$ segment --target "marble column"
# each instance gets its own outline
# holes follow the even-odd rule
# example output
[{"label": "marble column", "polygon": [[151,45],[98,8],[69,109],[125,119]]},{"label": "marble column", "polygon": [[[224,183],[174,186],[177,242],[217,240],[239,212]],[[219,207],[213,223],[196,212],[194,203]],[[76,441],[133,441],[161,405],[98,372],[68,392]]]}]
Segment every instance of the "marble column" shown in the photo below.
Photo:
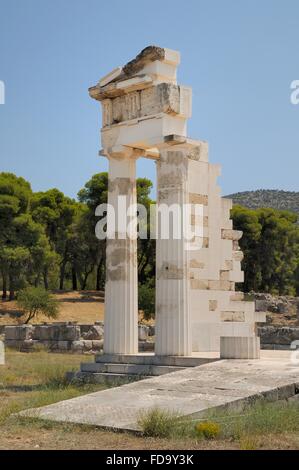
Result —
[{"label": "marble column", "polygon": [[[160,157],[157,163],[157,185],[158,189],[156,263],[156,342],[155,351],[157,355],[175,355],[182,356],[191,354],[192,350],[191,331],[188,292],[188,251],[183,234],[184,218],[184,204],[188,202],[188,187],[187,183],[188,169],[188,149],[177,145],[176,149],[169,147],[160,150]],[[162,233],[162,224],[167,220],[166,211],[172,206],[173,211],[180,210],[181,220],[170,224],[168,238],[166,232]]]},{"label": "marble column", "polygon": [[[115,216],[110,218],[112,210],[108,216],[108,224],[110,233],[107,238],[106,259],[105,317],[104,322],[104,354],[138,354],[138,290],[137,267],[137,247],[136,228],[132,223],[133,219],[125,213],[129,207],[136,204],[136,157],[130,154],[121,157],[109,156],[109,172],[108,203],[114,208]],[[130,222],[130,234],[127,229]],[[112,226],[115,219],[115,227]]]}]

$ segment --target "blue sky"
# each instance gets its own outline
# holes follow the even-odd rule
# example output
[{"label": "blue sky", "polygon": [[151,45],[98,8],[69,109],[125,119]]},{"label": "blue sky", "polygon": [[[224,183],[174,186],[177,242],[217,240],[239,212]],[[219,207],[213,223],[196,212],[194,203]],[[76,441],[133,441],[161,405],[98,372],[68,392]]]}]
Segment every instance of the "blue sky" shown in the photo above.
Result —
[{"label": "blue sky", "polygon": [[[293,190],[298,192],[299,154],[299,107],[290,103],[290,83],[299,77],[299,0],[208,0],[108,0],[0,0],[0,79],[6,84],[6,105],[0,105],[0,171],[10,171],[29,180],[34,190],[44,190],[56,186],[72,197],[94,173],[108,169],[105,159],[97,156],[99,148],[100,109],[98,103],[89,98],[87,89],[113,68],[130,60],[145,46],[153,44],[180,50],[182,59],[178,77],[180,83],[193,86],[193,115],[188,128],[190,137],[210,141],[210,161],[222,164],[222,175],[219,181],[223,194],[260,188]],[[153,162],[140,159],[138,163],[138,175],[155,179],[155,170]]]}]

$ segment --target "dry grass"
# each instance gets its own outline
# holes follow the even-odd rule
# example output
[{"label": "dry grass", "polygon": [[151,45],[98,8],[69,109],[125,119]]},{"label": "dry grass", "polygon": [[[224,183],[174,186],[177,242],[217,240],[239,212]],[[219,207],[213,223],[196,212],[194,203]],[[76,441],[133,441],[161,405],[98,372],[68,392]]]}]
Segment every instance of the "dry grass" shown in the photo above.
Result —
[{"label": "dry grass", "polygon": [[[33,323],[39,323],[46,322],[51,323],[57,321],[61,322],[74,321],[85,324],[92,324],[96,321],[103,321],[104,317],[104,299],[103,294],[96,291],[70,291],[68,292],[58,292],[54,293],[55,298],[60,302],[60,309],[58,318],[55,320],[48,319],[43,316],[41,316],[34,320]],[[0,300],[0,325],[10,325],[17,324],[19,311],[15,301],[4,301]]]}]

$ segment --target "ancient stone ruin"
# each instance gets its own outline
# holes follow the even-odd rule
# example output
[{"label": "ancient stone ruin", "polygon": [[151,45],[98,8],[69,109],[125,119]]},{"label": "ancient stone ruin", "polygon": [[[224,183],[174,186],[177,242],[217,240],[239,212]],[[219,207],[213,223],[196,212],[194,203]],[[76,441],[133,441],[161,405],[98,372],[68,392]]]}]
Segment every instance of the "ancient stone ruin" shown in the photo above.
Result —
[{"label": "ancient stone ruin", "polygon": [[[141,157],[155,159],[157,170],[157,208],[156,273],[156,356],[190,356],[195,352],[219,351],[222,357],[259,358],[259,339],[256,335],[256,322],[266,321],[263,312],[255,312],[254,302],[243,301],[243,293],[235,291],[235,284],[243,281],[241,262],[243,255],[239,248],[238,241],[243,234],[233,229],[230,217],[231,201],[221,197],[217,179],[220,173],[220,167],[208,162],[208,142],[190,139],[187,135],[187,120],[191,117],[192,99],[192,88],[177,84],[176,73],[181,58],[178,51],[151,46],[146,48],[125,66],[116,68],[89,89],[90,96],[102,104],[101,154],[109,159],[109,180],[108,203],[113,206],[117,216],[119,210],[117,202],[119,196],[125,196],[127,204],[136,204],[136,160]],[[137,239],[120,233],[115,229],[116,238],[107,239],[107,271],[105,299],[104,352],[107,360],[118,355],[138,355],[137,320],[138,316],[137,249]],[[182,207],[187,204],[197,204],[203,207],[201,216],[191,214],[191,224],[201,235],[194,240],[192,249],[186,249],[186,240],[173,237],[171,232],[168,240],[159,236],[159,208],[161,204],[169,206],[176,204]]]}]

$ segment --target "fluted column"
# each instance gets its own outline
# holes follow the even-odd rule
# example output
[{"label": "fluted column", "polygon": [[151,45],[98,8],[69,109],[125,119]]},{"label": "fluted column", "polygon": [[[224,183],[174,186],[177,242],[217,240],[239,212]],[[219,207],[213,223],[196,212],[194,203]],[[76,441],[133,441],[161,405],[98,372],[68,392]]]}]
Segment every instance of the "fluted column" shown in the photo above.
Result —
[{"label": "fluted column", "polygon": [[[136,354],[138,350],[138,292],[137,269],[137,238],[133,236],[137,229],[132,222],[132,216],[127,216],[126,212],[130,206],[136,205],[136,157],[130,155],[120,157],[108,156],[109,160],[108,213],[110,204],[114,209],[115,217],[113,217],[113,209],[108,216],[108,224],[109,232],[107,240],[106,257],[105,317],[104,324],[104,354]],[[128,223],[130,227],[130,234],[127,230]],[[113,240],[113,231],[116,236]],[[115,228],[113,225],[115,220]]]},{"label": "fluted column", "polygon": [[[183,227],[185,223],[184,206],[188,201],[187,171],[188,167],[188,149],[180,147],[175,150],[169,147],[160,151],[160,158],[157,163],[157,184],[158,194],[156,258],[156,342],[155,351],[157,355],[190,355],[192,351],[188,289],[188,252],[183,234]],[[181,219],[176,218],[177,224],[170,223],[168,239],[163,239],[167,234],[162,232],[162,225],[166,220],[167,208],[172,209],[174,214],[180,211]],[[180,232],[181,236],[176,240]]]}]

